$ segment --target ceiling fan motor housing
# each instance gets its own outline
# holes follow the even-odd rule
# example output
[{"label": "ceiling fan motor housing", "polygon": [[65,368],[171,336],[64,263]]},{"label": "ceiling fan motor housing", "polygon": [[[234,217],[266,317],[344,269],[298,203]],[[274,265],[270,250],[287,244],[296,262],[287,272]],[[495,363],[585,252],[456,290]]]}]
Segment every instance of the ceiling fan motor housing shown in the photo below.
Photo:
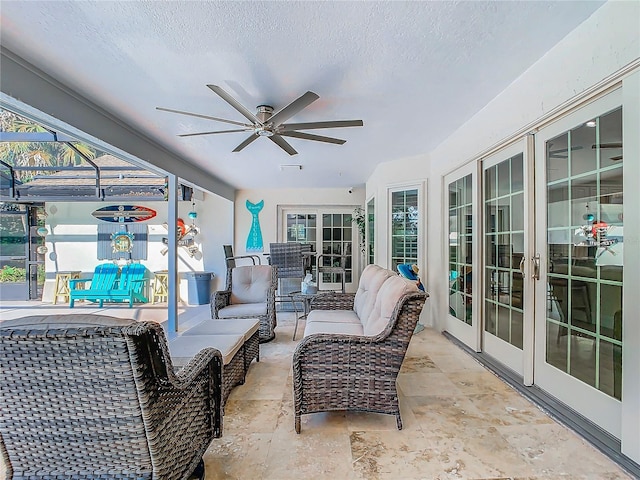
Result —
[{"label": "ceiling fan motor housing", "polygon": [[256,116],[263,125],[260,126],[256,125],[255,131],[256,135],[269,137],[274,135],[271,124],[265,124],[272,115],[274,110],[272,106],[266,105],[259,105],[257,108],[257,112]]}]

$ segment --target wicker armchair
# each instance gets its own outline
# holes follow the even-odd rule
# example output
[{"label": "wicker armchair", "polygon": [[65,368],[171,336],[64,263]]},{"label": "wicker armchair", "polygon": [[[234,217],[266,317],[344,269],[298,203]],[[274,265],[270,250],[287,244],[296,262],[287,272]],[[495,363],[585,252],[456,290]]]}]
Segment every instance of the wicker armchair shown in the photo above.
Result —
[{"label": "wicker armchair", "polygon": [[253,318],[259,318],[260,324],[259,339],[261,343],[272,340],[275,336],[276,318],[275,297],[277,286],[277,267],[269,265],[251,265],[247,266],[239,266],[227,269],[225,290],[213,292],[211,296],[210,306],[212,319]]},{"label": "wicker armchair", "polygon": [[[300,434],[300,418],[302,414],[339,410],[372,412],[395,415],[398,429],[402,429],[396,381],[410,340],[417,323],[427,295],[422,292],[415,291],[401,296],[384,331],[375,336],[336,334],[313,334],[305,337],[296,348],[293,358],[293,376],[295,420],[295,431]],[[353,307],[353,294],[320,294],[311,304],[311,308],[336,309],[344,310]],[[331,305],[330,300],[333,296],[339,303]]]},{"label": "wicker armchair", "polygon": [[222,358],[217,350],[210,348],[202,351],[183,369],[175,374],[168,352],[164,333],[160,325],[149,322],[136,322],[97,315],[54,315],[26,317],[3,322],[0,326],[0,454],[7,469],[7,478],[86,478],[187,479],[195,472],[204,475],[202,457],[214,437],[221,437],[221,378]]}]

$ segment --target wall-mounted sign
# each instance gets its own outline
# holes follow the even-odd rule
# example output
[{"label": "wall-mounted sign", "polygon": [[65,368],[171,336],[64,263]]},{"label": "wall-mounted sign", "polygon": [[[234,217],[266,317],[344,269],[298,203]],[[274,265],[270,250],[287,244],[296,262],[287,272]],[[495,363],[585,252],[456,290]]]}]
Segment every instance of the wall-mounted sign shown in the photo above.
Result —
[{"label": "wall-mounted sign", "polygon": [[252,224],[247,238],[246,249],[249,252],[261,252],[264,250],[263,243],[263,239],[260,226],[259,215],[264,206],[264,199],[255,204],[246,199],[246,207],[252,216]]},{"label": "wall-mounted sign", "polygon": [[103,221],[121,223],[129,223],[146,221],[156,216],[156,211],[147,207],[131,205],[112,205],[97,209],[91,214],[96,218]]}]

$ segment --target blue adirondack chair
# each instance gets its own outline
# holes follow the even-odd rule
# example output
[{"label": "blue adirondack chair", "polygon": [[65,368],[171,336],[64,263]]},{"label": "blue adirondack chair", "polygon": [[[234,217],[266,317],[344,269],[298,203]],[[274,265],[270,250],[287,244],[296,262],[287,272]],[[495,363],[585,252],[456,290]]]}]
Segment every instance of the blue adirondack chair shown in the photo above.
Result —
[{"label": "blue adirondack chair", "polygon": [[69,284],[70,291],[69,300],[70,308],[73,308],[75,300],[84,300],[99,301],[102,308],[104,299],[100,296],[104,292],[114,288],[117,280],[118,270],[118,266],[111,263],[106,263],[96,266],[92,277],[84,279],[70,279]]},{"label": "blue adirondack chair", "polygon": [[148,298],[144,296],[144,289],[145,285],[148,280],[147,275],[147,270],[145,266],[141,264],[130,264],[123,266],[118,283],[113,289],[107,290],[104,294],[104,299],[108,301],[128,301],[130,309],[135,301],[146,303],[148,302]]}]

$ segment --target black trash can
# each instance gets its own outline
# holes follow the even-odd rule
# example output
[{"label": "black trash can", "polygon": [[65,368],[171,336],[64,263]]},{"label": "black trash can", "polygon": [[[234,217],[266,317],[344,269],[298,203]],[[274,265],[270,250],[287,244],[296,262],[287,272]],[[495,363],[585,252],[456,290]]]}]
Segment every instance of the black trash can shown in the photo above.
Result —
[{"label": "black trash can", "polygon": [[212,276],[212,272],[187,272],[188,284],[188,303],[191,305],[201,305],[209,303],[210,299],[210,283]]}]

